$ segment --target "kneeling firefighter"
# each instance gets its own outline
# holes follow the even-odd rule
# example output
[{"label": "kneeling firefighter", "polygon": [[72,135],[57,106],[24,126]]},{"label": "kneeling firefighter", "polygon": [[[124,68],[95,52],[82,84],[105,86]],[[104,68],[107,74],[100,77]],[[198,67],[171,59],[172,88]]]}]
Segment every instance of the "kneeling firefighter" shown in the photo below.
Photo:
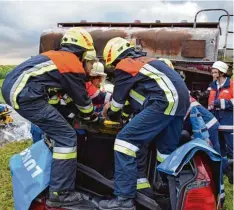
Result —
[{"label": "kneeling firefighter", "polygon": [[127,40],[117,37],[110,40],[105,46],[103,56],[107,65],[111,65],[115,67],[115,85],[111,105],[109,109],[105,109],[110,120],[118,120],[121,114],[121,110],[127,100],[128,100],[133,110],[135,106],[141,106],[140,112],[120,131],[116,138],[114,147],[115,153],[115,176],[114,193],[117,197],[113,199],[99,202],[99,208],[103,210],[107,209],[130,210],[135,209],[134,200],[136,195],[137,175],[137,171],[136,154],[144,145],[150,143],[157,135],[157,141],[158,155],[163,159],[173,152],[179,143],[179,139],[182,127],[183,119],[189,106],[189,96],[187,88],[184,82],[177,72],[171,70],[164,62],[154,59],[146,57],[140,52],[136,52]]},{"label": "kneeling firefighter", "polygon": [[8,74],[2,86],[2,93],[5,100],[11,106],[21,115],[36,125],[46,133],[50,139],[54,141],[52,166],[51,167],[51,176],[49,186],[49,197],[46,204],[51,207],[57,207],[77,204],[83,200],[81,194],[75,191],[77,144],[76,132],[56,109],[48,103],[48,88],[59,88],[64,90],[73,100],[80,111],[80,116],[85,120],[93,122],[99,120],[93,111],[93,106],[91,100],[88,96],[85,85],[86,73],[90,71],[93,65],[94,61],[89,61],[82,62],[88,50],[94,50],[93,40],[90,34],[85,30],[81,28],[70,28],[64,35],[61,42],[61,50],[57,51],[49,51],[33,57],[19,65]]}]

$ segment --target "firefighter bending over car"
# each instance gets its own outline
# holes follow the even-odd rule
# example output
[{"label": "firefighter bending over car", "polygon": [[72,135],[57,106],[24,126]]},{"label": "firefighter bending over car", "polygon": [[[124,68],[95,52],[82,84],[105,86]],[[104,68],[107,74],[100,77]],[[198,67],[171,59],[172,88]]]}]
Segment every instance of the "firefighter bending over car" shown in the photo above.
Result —
[{"label": "firefighter bending over car", "polygon": [[[88,95],[91,99],[94,106],[94,111],[100,114],[105,103],[109,102],[111,98],[111,93],[105,91],[102,87],[104,83],[106,75],[104,72],[104,65],[100,62],[95,62],[89,74],[90,78],[90,82],[86,82],[86,90],[88,91]],[[74,126],[76,120],[77,120],[79,113],[77,106],[73,102],[72,98],[68,96],[68,95],[65,91],[60,89],[53,88],[48,91],[49,100],[49,104],[53,105],[67,121],[70,125]],[[31,123],[31,131],[33,142],[37,142],[43,138],[43,132],[35,125]],[[85,60],[96,60],[96,53],[93,51],[88,51],[86,57],[85,55]],[[79,130],[75,130],[78,132],[79,134]],[[102,91],[99,89],[102,88]]]},{"label": "firefighter bending over car", "polygon": [[114,147],[115,153],[115,176],[114,193],[117,197],[113,199],[99,202],[99,209],[135,209],[134,200],[136,195],[137,175],[136,153],[146,144],[152,141],[157,135],[158,157],[162,161],[175,150],[178,145],[184,117],[189,106],[189,94],[186,85],[178,73],[174,71],[163,62],[158,60],[146,57],[140,52],[136,52],[127,40],[117,37],[110,40],[105,46],[103,55],[107,65],[111,65],[115,67],[115,85],[111,105],[109,109],[105,108],[104,113],[107,109],[107,114],[110,120],[119,120],[121,115],[121,111],[127,99],[133,109],[140,106],[139,112],[119,133],[116,138]]},{"label": "firefighter bending over car", "polygon": [[53,153],[53,157],[51,169],[51,176],[49,186],[49,197],[46,204],[51,207],[59,207],[77,204],[81,202],[82,198],[81,194],[75,191],[75,183],[77,163],[77,139],[76,132],[56,109],[48,103],[48,88],[58,88],[64,90],[72,99],[80,111],[80,117],[87,121],[97,121],[98,117],[94,113],[94,109],[90,98],[86,90],[85,83],[86,73],[89,73],[93,66],[94,60],[84,60],[88,51],[94,51],[93,39],[87,31],[81,28],[72,28],[67,31],[63,37],[61,43],[61,49],[58,51],[49,51],[33,57],[19,65],[7,75],[2,87],[2,93],[5,100],[12,107],[22,116],[36,125],[46,133],[54,142]]}]

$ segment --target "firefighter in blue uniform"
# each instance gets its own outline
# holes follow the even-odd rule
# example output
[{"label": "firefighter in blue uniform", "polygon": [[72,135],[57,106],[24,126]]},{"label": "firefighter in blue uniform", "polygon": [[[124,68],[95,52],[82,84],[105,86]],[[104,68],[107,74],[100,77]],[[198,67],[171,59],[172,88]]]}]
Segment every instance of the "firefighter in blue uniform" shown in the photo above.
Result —
[{"label": "firefighter in blue uniform", "polygon": [[77,154],[77,139],[75,131],[55,108],[48,103],[48,89],[53,88],[63,89],[73,100],[80,112],[80,117],[88,121],[94,121],[98,120],[93,110],[93,106],[91,100],[88,96],[85,85],[86,74],[90,71],[95,61],[89,61],[83,60],[88,50],[94,50],[93,40],[90,34],[85,30],[81,28],[70,28],[64,35],[61,42],[61,50],[57,51],[49,51],[33,57],[19,65],[7,75],[2,87],[2,93],[5,100],[11,106],[22,116],[36,125],[54,141],[52,166],[51,167],[51,177],[49,185],[49,197],[47,201],[47,205],[53,207],[59,207],[63,206],[74,205],[81,202],[82,198],[81,194],[75,191],[75,186]]},{"label": "firefighter in blue uniform", "polygon": [[137,172],[136,153],[142,148],[144,144],[151,142],[157,135],[157,152],[158,158],[162,161],[170,154],[174,151],[179,143],[179,139],[182,127],[183,119],[189,106],[189,96],[187,88],[184,82],[178,73],[174,71],[163,62],[158,60],[149,58],[144,56],[140,52],[136,52],[127,40],[117,37],[110,40],[105,46],[103,55],[107,65],[111,65],[115,67],[115,85],[111,105],[107,112],[108,117],[112,120],[118,120],[121,114],[121,110],[128,99],[133,111],[135,106],[141,105],[141,110],[120,132],[117,136],[114,144],[115,156],[115,177],[114,192],[116,198],[109,200],[104,200],[99,203],[99,209],[122,209],[129,210],[135,209],[134,200],[136,194],[137,178]]}]

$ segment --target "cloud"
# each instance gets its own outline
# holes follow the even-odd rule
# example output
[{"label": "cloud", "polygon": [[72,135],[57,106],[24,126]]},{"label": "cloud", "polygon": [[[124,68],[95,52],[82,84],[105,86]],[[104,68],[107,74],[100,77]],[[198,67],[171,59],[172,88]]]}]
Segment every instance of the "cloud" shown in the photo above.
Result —
[{"label": "cloud", "polygon": [[[198,5],[197,3],[191,2],[187,2],[178,4],[168,3],[158,2],[152,7],[148,7],[140,9],[139,15],[141,19],[148,21],[151,21],[156,19],[156,18],[161,20],[161,22],[179,22],[183,20],[187,20],[188,22],[192,22],[197,11],[201,9]],[[198,20],[201,22],[207,21],[206,14],[205,16],[204,14],[200,16]]]},{"label": "cloud", "polygon": [[[0,64],[3,64],[3,60],[15,59],[15,61],[23,60],[38,53],[38,47],[40,36],[43,30],[55,27],[58,22],[79,22],[80,20],[84,20],[96,22],[106,21],[111,22],[132,22],[138,19],[144,22],[155,22],[155,20],[161,20],[161,22],[179,22],[183,20],[193,21],[195,13],[199,10],[207,6],[208,2],[180,1],[182,2],[174,1],[103,1],[96,1],[16,1],[0,2],[0,29],[1,33],[0,40]],[[201,21],[207,21],[215,17],[213,16],[209,16],[205,13],[199,15],[198,20]]]}]

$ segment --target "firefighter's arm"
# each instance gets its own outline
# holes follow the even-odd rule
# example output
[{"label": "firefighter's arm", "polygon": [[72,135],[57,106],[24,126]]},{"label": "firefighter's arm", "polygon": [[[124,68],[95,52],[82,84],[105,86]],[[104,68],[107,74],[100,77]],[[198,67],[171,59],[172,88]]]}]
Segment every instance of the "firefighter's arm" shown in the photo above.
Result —
[{"label": "firefighter's arm", "polygon": [[92,97],[91,95],[91,97],[93,104],[105,104],[111,101],[112,95],[112,94],[108,92],[104,92],[99,90],[97,94],[98,95],[96,95]]},{"label": "firefighter's arm", "polygon": [[132,113],[132,111],[129,101],[127,100],[124,105],[122,111],[122,115],[121,116],[122,120],[127,121],[128,121]]},{"label": "firefighter's arm", "polygon": [[110,102],[112,95],[111,93],[102,91],[90,82],[87,82],[86,84],[86,88],[88,92],[89,97],[92,99],[93,104],[106,104],[106,103]]},{"label": "firefighter's arm", "polygon": [[134,80],[133,82],[134,77],[132,75],[120,70],[116,69],[115,72],[115,83],[113,95],[110,108],[108,109],[107,114],[110,120],[116,121],[120,120],[121,115],[121,111],[129,95],[129,93],[134,84]]},{"label": "firefighter's arm", "polygon": [[62,87],[73,100],[80,112],[80,117],[85,120],[90,121],[94,121],[98,120],[97,116],[94,114],[94,110],[92,102],[88,95],[88,93],[86,90],[85,82],[84,81],[85,75],[74,73],[69,73],[71,72],[62,74],[61,83]]},{"label": "firefighter's arm", "polygon": [[232,97],[229,101],[229,99],[216,99],[214,102],[214,106],[219,108],[223,110],[233,110],[233,105],[234,101],[233,96],[233,82],[230,82],[230,86],[229,93]]},{"label": "firefighter's arm", "polygon": [[233,106],[234,100],[233,98],[229,100],[225,99],[216,99],[214,102],[214,106],[217,108],[219,108],[223,110],[233,110]]}]

